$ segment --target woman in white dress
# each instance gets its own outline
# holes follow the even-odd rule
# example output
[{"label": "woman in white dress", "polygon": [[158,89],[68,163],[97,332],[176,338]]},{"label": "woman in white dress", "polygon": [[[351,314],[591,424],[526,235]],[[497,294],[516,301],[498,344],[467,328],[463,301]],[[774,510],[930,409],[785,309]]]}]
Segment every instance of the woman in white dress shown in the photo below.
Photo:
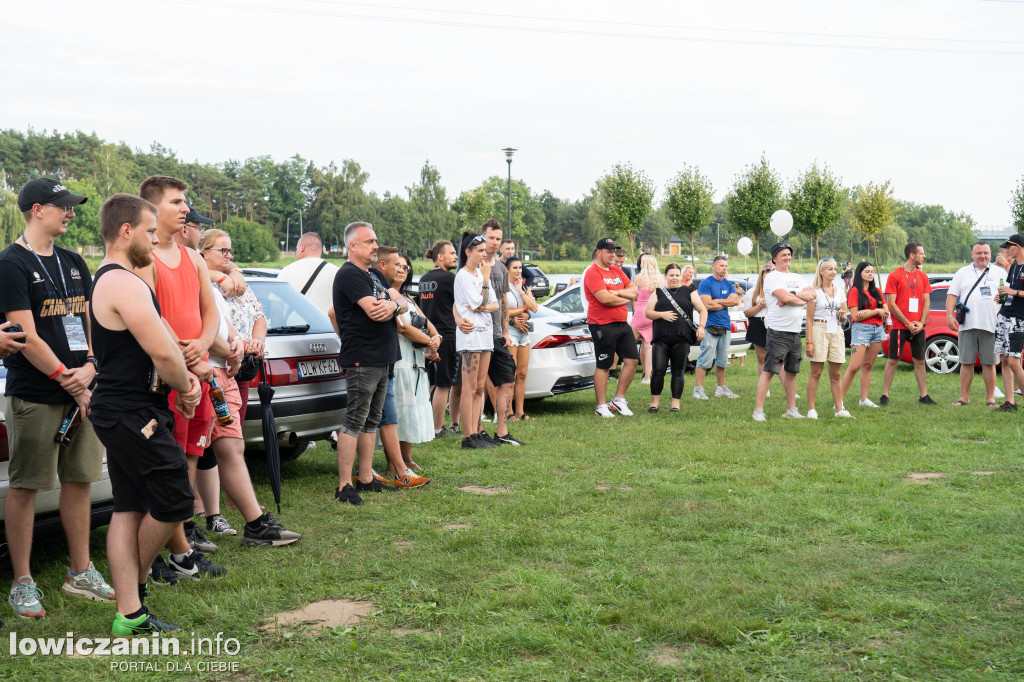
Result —
[{"label": "woman in white dress", "polygon": [[484,237],[480,235],[464,235],[461,245],[460,260],[463,264],[456,275],[454,286],[454,302],[458,316],[462,321],[457,330],[456,349],[461,355],[461,377],[462,383],[461,414],[463,425],[462,447],[468,449],[490,448],[495,446],[491,440],[482,436],[481,416],[483,411],[485,388],[490,358],[493,347],[491,313],[499,309],[499,304],[494,294],[490,290],[490,266],[483,262],[486,255],[486,246]]},{"label": "woman in white dress", "polygon": [[[426,360],[436,358],[441,338],[433,324],[429,322],[407,293],[407,289],[412,277],[412,263],[406,254],[400,253],[396,255],[395,277],[391,284],[406,298],[410,305],[408,310],[398,317],[399,343],[402,358],[394,366],[394,395],[399,417],[397,427],[402,457],[405,462],[411,462],[411,444],[431,441],[434,437],[433,420],[429,383],[426,372]],[[424,319],[427,329],[426,333],[412,323],[413,313]]]}]

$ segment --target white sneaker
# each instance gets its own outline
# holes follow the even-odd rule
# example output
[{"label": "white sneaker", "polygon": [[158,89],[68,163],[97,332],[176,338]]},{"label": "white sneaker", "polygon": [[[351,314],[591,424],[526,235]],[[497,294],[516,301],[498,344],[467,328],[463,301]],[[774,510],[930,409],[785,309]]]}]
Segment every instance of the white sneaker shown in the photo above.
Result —
[{"label": "white sneaker", "polygon": [[608,418],[614,418],[615,416],[609,408],[608,404],[603,404],[597,406],[595,410],[595,414],[601,417]]},{"label": "white sneaker", "polygon": [[793,408],[788,410],[783,414],[783,418],[797,419],[801,419],[805,418],[804,415],[800,414],[797,408]]},{"label": "white sneaker", "polygon": [[733,392],[725,385],[717,386],[714,397],[719,398],[723,397],[728,398],[739,398],[739,396]]},{"label": "white sneaker", "polygon": [[1005,398],[1005,394],[997,387],[995,387],[994,392],[994,398],[998,399],[1002,399]]},{"label": "white sneaker", "polygon": [[809,409],[806,415],[806,418],[811,419],[818,419],[818,414],[816,410],[817,409]]},{"label": "white sneaker", "polygon": [[754,409],[752,416],[753,420],[757,422],[766,422],[766,418],[763,409]]},{"label": "white sneaker", "polygon": [[844,408],[844,409],[835,412],[835,417],[840,418],[853,418],[850,412]]},{"label": "white sneaker", "polygon": [[708,400],[708,397],[703,387],[701,386],[696,386],[693,390],[693,398],[700,400]]},{"label": "white sneaker", "polygon": [[627,401],[623,398],[615,397],[609,405],[610,408],[623,416],[633,416],[634,413],[628,408]]},{"label": "white sneaker", "polygon": [[869,399],[864,399],[859,401],[859,406],[876,408],[879,406],[874,403]]},{"label": "white sneaker", "polygon": [[765,397],[768,398],[771,396],[770,389],[768,392],[767,390]]},{"label": "white sneaker", "polygon": [[652,382],[650,381],[652,380],[644,378],[646,379],[642,379],[640,383],[642,385],[648,385]]}]

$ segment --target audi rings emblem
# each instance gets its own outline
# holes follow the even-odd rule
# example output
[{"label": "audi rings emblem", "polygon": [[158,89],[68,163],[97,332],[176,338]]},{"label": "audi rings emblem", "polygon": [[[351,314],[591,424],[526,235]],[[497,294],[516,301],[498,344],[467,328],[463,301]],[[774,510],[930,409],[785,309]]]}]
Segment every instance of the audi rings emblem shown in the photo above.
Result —
[{"label": "audi rings emblem", "polygon": [[310,351],[317,353],[323,353],[327,351],[326,343],[310,343]]}]

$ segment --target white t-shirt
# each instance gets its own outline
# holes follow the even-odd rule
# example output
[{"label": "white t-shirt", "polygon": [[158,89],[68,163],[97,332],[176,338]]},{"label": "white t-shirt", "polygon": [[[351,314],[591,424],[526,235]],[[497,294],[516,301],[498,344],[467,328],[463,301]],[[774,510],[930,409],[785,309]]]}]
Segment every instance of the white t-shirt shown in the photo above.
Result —
[{"label": "white t-shirt", "polygon": [[958,270],[951,281],[947,294],[954,295],[969,308],[964,324],[960,325],[960,330],[978,329],[994,332],[999,305],[995,300],[1000,279],[1005,283],[1008,277],[1006,271],[993,264],[988,267],[988,272],[967,299],[963,299],[979,279],[983,271],[976,269],[973,263]]},{"label": "white t-shirt", "polygon": [[[753,297],[754,287],[750,287],[744,294],[742,304],[743,309],[746,310],[754,306]],[[760,310],[752,317],[759,318],[764,318],[766,314],[766,310]]]},{"label": "white t-shirt", "polygon": [[[304,295],[326,314],[333,305],[333,285],[336,274],[340,267],[328,262],[317,275],[315,280]],[[277,279],[286,281],[299,291],[304,288],[318,266],[325,261],[321,258],[308,257],[296,261],[284,267],[279,273]]]},{"label": "white t-shirt", "polygon": [[[456,348],[457,352],[468,351],[493,351],[494,341],[492,334],[492,317],[490,313],[476,312],[473,309],[484,305],[483,286],[484,282],[482,273],[478,270],[473,275],[465,268],[460,268],[456,275],[454,285],[454,302],[459,315],[474,322],[474,331],[468,334],[456,329]],[[496,300],[493,291],[488,287],[487,304]]]},{"label": "white t-shirt", "polygon": [[806,287],[806,283],[800,275],[795,273],[785,273],[775,270],[766,276],[764,282],[764,290],[767,304],[765,322],[767,329],[783,332],[801,332],[801,321],[807,312],[805,306],[799,305],[790,305],[780,306],[774,292],[781,289],[794,293]]},{"label": "white t-shirt", "polygon": [[824,286],[815,290],[816,295],[814,315],[814,319],[827,319],[826,329],[826,333],[836,333],[840,331],[838,319],[836,313],[842,310],[846,299],[846,293],[839,277],[833,281],[833,296],[827,296]]}]

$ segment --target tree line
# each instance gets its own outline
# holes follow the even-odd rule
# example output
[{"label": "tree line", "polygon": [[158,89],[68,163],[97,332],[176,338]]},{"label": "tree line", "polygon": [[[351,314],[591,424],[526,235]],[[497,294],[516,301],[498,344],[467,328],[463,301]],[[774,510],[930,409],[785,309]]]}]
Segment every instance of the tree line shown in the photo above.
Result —
[{"label": "tree line", "polygon": [[[368,174],[354,159],[319,166],[297,154],[281,162],[264,155],[215,163],[187,162],[157,142],[145,150],[103,140],[93,133],[0,129],[0,245],[9,244],[24,228],[15,202],[17,189],[33,176],[57,177],[72,191],[90,197],[60,241],[67,246],[99,244],[98,209],[104,198],[117,192],[136,192],[141,179],[154,174],[174,175],[189,183],[188,199],[195,207],[233,235],[239,261],[275,259],[286,237],[291,248],[301,230],[318,232],[329,248],[340,247],[342,230],[347,223],[360,219],[373,223],[381,241],[417,255],[437,239],[449,239],[491,217],[506,218],[506,179],[495,174],[456,197],[449,197],[438,169],[427,160],[405,191],[377,193],[367,188]],[[974,238],[972,217],[937,206],[896,200],[889,181],[846,188],[827,166],[814,164],[787,185],[764,157],[738,174],[722,201],[713,202],[714,188],[697,166],[686,166],[660,189],[640,170],[626,164],[616,166],[579,199],[563,199],[546,190],[537,193],[519,178],[511,181],[512,229],[518,247],[544,259],[589,259],[593,243],[610,232],[634,248],[661,249],[675,236],[685,241],[691,254],[717,250],[732,252],[739,236],[749,236],[755,243],[759,259],[763,240],[775,238],[768,230],[769,215],[781,207],[793,213],[795,233],[786,238],[801,257],[825,253],[847,260],[871,254],[883,260],[897,258],[907,240],[923,242],[932,262],[962,261]],[[1021,220],[1024,224],[1024,189],[1018,188]],[[654,205],[660,190],[664,198]]]}]

